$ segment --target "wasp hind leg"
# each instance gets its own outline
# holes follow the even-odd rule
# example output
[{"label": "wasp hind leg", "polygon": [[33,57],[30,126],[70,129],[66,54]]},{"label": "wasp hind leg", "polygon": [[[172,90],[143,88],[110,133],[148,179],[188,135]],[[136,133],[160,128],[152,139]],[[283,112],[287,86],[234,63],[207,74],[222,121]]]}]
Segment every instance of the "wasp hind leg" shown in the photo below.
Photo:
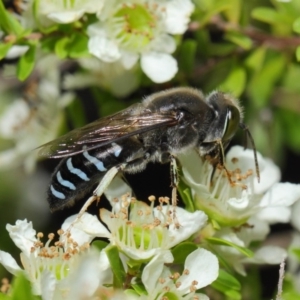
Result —
[{"label": "wasp hind leg", "polygon": [[175,156],[171,155],[170,156],[170,173],[171,177],[172,197],[172,205],[173,209],[172,213],[173,217],[173,221],[176,228],[180,228],[180,224],[178,220],[176,215],[177,199],[177,190],[179,182],[179,178],[178,171],[177,162]]}]

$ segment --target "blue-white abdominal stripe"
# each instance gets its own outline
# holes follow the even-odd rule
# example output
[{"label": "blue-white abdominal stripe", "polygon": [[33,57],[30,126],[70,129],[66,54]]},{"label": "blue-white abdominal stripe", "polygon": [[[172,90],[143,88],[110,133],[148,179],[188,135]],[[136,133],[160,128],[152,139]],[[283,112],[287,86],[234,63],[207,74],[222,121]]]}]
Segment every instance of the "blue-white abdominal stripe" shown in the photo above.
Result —
[{"label": "blue-white abdominal stripe", "polygon": [[55,197],[60,199],[64,199],[66,198],[64,194],[56,190],[53,186],[52,184],[50,187],[51,192]]},{"label": "blue-white abdominal stripe", "polygon": [[110,150],[114,155],[116,157],[118,157],[120,154],[122,150],[122,147],[115,143],[112,143],[112,147],[113,146]]},{"label": "blue-white abdominal stripe", "polygon": [[66,164],[68,169],[71,173],[76,175],[80,178],[85,181],[89,181],[90,179],[83,171],[79,169],[74,167],[72,163],[72,158],[68,158],[67,162]]},{"label": "blue-white abdominal stripe", "polygon": [[92,156],[86,151],[84,151],[83,154],[86,159],[96,166],[96,167],[99,171],[103,172],[107,171],[107,170],[104,166],[103,162],[96,158],[97,157]]},{"label": "blue-white abdominal stripe", "polygon": [[72,190],[76,190],[76,189],[75,185],[71,182],[67,180],[64,180],[61,175],[61,173],[59,170],[56,175],[56,177],[58,181],[61,185],[66,187]]}]

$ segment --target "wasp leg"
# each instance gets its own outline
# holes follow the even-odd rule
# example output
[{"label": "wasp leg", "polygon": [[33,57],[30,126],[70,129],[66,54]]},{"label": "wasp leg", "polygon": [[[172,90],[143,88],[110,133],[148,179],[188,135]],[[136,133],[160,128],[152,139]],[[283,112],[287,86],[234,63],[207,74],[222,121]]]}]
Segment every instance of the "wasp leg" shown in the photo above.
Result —
[{"label": "wasp leg", "polygon": [[177,188],[179,183],[179,179],[177,163],[175,156],[171,155],[170,156],[170,170],[171,180],[172,194],[172,198],[173,216],[173,220],[176,228],[178,228],[180,227],[180,223],[178,222],[176,214],[177,198]]},{"label": "wasp leg", "polygon": [[92,196],[87,200],[79,212],[76,218],[69,227],[66,233],[70,232],[71,228],[75,225],[74,224],[78,222],[82,216],[87,210],[90,205],[95,201],[98,200],[99,202],[100,197],[104,192],[112,181],[115,176],[117,173],[125,168],[127,164],[125,163],[115,166],[108,170],[102,179],[97,187],[94,191]]}]

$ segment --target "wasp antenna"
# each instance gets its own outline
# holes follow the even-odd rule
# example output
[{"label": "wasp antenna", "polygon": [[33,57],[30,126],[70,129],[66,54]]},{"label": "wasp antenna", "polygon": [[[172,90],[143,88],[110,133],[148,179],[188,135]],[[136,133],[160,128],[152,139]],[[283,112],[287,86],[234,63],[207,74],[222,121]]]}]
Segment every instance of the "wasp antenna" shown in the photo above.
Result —
[{"label": "wasp antenna", "polygon": [[253,138],[248,127],[243,123],[240,123],[239,125],[241,129],[245,131],[247,135],[247,136],[250,140],[251,144],[253,148],[255,164],[257,179],[258,177],[258,182],[260,182],[260,172],[258,163],[257,154],[255,143]]}]

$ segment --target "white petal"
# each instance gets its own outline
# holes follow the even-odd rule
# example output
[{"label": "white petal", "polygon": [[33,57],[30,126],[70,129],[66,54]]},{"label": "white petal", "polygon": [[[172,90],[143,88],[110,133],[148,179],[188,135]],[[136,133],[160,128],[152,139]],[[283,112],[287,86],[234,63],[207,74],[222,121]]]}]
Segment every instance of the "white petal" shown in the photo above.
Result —
[{"label": "white petal", "polygon": [[300,231],[300,217],[299,219],[300,213],[300,201],[297,201],[294,205],[292,211],[291,222],[294,227],[299,231]]},{"label": "white petal", "polygon": [[172,53],[176,50],[176,43],[174,38],[167,34],[163,33],[158,36],[152,41],[150,46],[152,51],[167,53],[171,54]]},{"label": "white petal", "polygon": [[69,287],[71,287],[67,299],[71,300],[92,299],[90,298],[100,286],[101,270],[98,261],[97,255],[94,253],[83,256],[78,267],[75,271],[70,274],[70,280]]},{"label": "white petal", "polygon": [[[200,211],[196,211],[192,213],[185,210],[185,209],[176,206],[176,216],[181,227],[176,229],[175,224],[171,224],[168,231],[171,238],[169,245],[170,248],[187,239],[193,234],[197,232],[206,225],[208,218],[204,212]],[[165,216],[169,214],[167,211],[173,208],[167,206],[163,206],[161,211],[156,208],[154,210],[154,216],[164,222]]]},{"label": "white petal", "polygon": [[13,257],[8,253],[0,250],[0,262],[7,271],[14,275],[17,275],[18,272],[22,270],[18,265]]},{"label": "white petal", "polygon": [[14,59],[21,56],[26,53],[29,48],[29,46],[25,45],[15,45],[10,48],[5,57],[5,58],[10,59]]},{"label": "white petal", "polygon": [[132,68],[137,62],[139,58],[139,55],[137,53],[129,52],[123,50],[122,53],[121,58],[121,62],[125,69],[128,70]]},{"label": "white petal", "polygon": [[197,298],[195,299],[202,300],[210,300],[209,297],[204,294],[197,293],[195,294]]},{"label": "white petal", "polygon": [[[116,176],[112,181],[109,186],[105,191],[105,195],[110,202],[111,205],[115,207],[116,204],[113,200],[117,198],[117,199],[123,196],[124,195],[129,194],[131,195],[132,190],[124,180],[118,176]],[[118,212],[119,209],[116,208]]]},{"label": "white petal", "polygon": [[227,203],[230,207],[231,208],[237,211],[242,211],[246,209],[248,207],[250,199],[248,196],[248,193],[246,191],[242,191],[241,198],[230,198]]},{"label": "white petal", "polygon": [[287,223],[290,221],[291,217],[291,208],[289,207],[284,207],[280,206],[282,207],[270,207],[264,208],[256,214],[256,217],[270,224],[283,223]]},{"label": "white petal", "polygon": [[31,248],[34,247],[34,243],[37,241],[36,236],[36,232],[33,228],[32,226],[32,222],[27,222],[26,218],[25,220],[18,220],[16,221],[16,225],[12,225],[8,224],[6,226],[7,231],[8,231],[11,238],[14,242],[17,247],[27,256],[29,256],[31,252]]},{"label": "white petal", "polygon": [[285,207],[289,206],[293,204],[298,200],[300,199],[300,184],[284,183],[277,183],[265,194],[260,204],[260,207],[281,206],[285,206]]},{"label": "white petal", "polygon": [[118,60],[121,56],[118,46],[114,41],[102,36],[94,36],[89,38],[88,45],[89,52],[98,58],[106,62],[114,62]]},{"label": "white petal", "polygon": [[287,255],[287,253],[285,249],[275,246],[265,246],[256,251],[254,257],[245,259],[246,262],[249,262],[257,264],[279,264],[286,259]]},{"label": "white petal", "polygon": [[41,296],[43,300],[53,300],[54,298],[54,293],[56,285],[56,281],[55,277],[53,273],[47,270],[46,270],[42,272],[41,279]]},{"label": "white petal", "polygon": [[161,275],[164,267],[164,263],[168,262],[169,263],[173,262],[169,260],[169,256],[172,255],[170,251],[166,251],[167,253],[168,261],[166,261],[166,253],[162,252],[156,256],[147,264],[143,270],[142,277],[142,281],[149,295],[151,295],[151,292],[154,291],[154,290]]},{"label": "white petal", "polygon": [[178,280],[181,284],[178,290],[186,292],[189,292],[193,281],[197,281],[196,289],[200,289],[208,285],[217,279],[219,271],[219,267],[218,260],[216,256],[210,252],[204,249],[198,249],[189,254],[186,259],[184,269],[189,271],[188,275],[182,275]]},{"label": "white petal", "polygon": [[240,240],[241,239],[244,243],[244,246],[248,247],[252,241],[262,241],[266,238],[270,231],[270,227],[268,223],[265,221],[261,220],[255,216],[256,217],[252,217],[246,222],[251,226],[247,227],[242,226],[241,228],[236,234]]},{"label": "white petal", "polygon": [[[79,246],[85,243],[89,243],[96,237],[109,237],[110,235],[109,231],[106,228],[97,218],[96,216],[86,213],[84,213],[78,221],[74,223],[74,224],[71,228],[71,237],[77,242]],[[73,215],[66,219],[61,227],[65,231],[69,229],[70,225],[74,222],[78,215]]]},{"label": "white petal", "polygon": [[[253,179],[254,190],[256,194],[260,194],[264,192],[270,188],[274,184],[280,180],[280,169],[269,159],[263,158],[261,154],[257,152],[258,163],[260,171],[260,183],[258,183],[257,179],[254,175],[252,181]],[[226,161],[228,169],[234,169],[238,166],[241,170],[243,174],[250,169],[254,172],[252,173],[255,174],[255,166],[254,155],[253,150],[247,149],[244,150],[242,146],[233,146],[228,152],[226,156]],[[237,162],[233,163],[233,158],[237,158]]]},{"label": "white petal", "polygon": [[177,62],[171,55],[163,53],[152,52],[142,54],[141,59],[141,66],[145,74],[154,82],[158,83],[162,83],[170,80],[174,77],[178,70]]},{"label": "white petal", "polygon": [[166,2],[166,17],[165,21],[166,31],[173,34],[180,34],[184,33],[187,28],[188,24],[190,20],[190,16],[194,9],[194,6],[190,0],[175,0],[171,1]]},{"label": "white petal", "polygon": [[77,20],[82,17],[85,12],[84,10],[71,10],[67,11],[53,12],[47,15],[48,18],[57,23],[59,23],[64,24],[73,22]]}]

